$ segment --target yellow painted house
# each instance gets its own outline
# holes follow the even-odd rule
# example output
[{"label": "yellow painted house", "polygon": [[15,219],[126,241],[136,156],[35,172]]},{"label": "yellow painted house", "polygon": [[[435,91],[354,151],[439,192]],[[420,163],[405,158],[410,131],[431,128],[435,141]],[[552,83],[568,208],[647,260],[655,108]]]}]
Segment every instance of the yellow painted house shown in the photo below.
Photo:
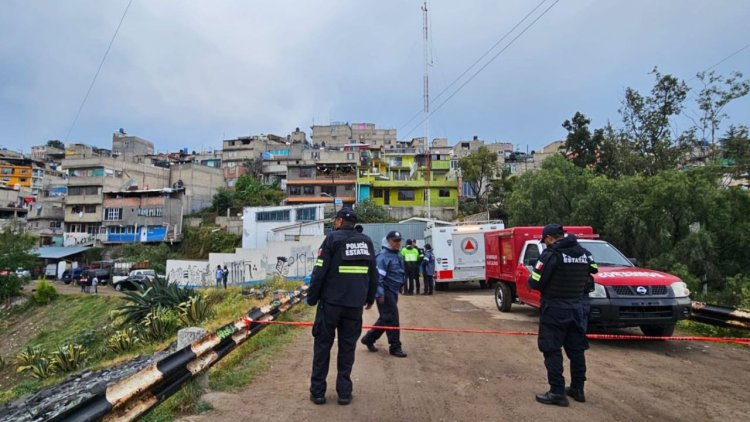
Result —
[{"label": "yellow painted house", "polygon": [[32,184],[32,166],[16,165],[12,164],[0,163],[0,184],[12,188],[18,186],[31,188]]},{"label": "yellow painted house", "polygon": [[449,154],[445,152],[426,154],[423,150],[416,148],[404,148],[383,151],[369,163],[360,167],[357,181],[358,189],[357,201],[361,202],[369,199],[377,205],[387,208],[393,218],[407,218],[413,216],[425,216],[429,213],[432,217],[446,219],[455,217],[458,207],[458,178]]}]

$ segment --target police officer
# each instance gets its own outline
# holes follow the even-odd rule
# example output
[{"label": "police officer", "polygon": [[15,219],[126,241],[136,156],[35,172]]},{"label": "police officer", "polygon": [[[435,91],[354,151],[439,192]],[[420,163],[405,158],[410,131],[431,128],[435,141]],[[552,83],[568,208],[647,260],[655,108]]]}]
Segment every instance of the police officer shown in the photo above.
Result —
[{"label": "police officer", "polygon": [[424,256],[422,265],[424,277],[425,292],[422,294],[427,295],[432,295],[434,287],[434,277],[436,260],[430,244],[425,244],[424,252]]},{"label": "police officer", "polygon": [[[399,327],[398,298],[399,291],[404,282],[404,263],[399,251],[401,242],[401,234],[397,231],[390,231],[382,241],[381,252],[376,256],[378,276],[378,283],[376,297],[379,317],[374,326]],[[388,330],[386,334],[389,342],[389,353],[394,356],[404,358],[408,355],[402,350],[399,330]],[[383,334],[384,330],[373,330],[368,331],[361,341],[371,353],[379,350],[373,345]]]},{"label": "police officer", "polygon": [[336,388],[339,405],[348,405],[352,399],[352,381],[350,377],[355,356],[356,342],[361,333],[363,306],[368,310],[374,302],[378,282],[375,264],[375,253],[371,238],[353,229],[358,217],[351,208],[345,207],[337,212],[335,222],[335,230],[327,235],[320,248],[312,275],[307,297],[307,304],[318,306],[312,332],[315,339],[310,391],[310,400],[317,404],[324,404],[330,358],[330,350],[333,344],[337,329],[339,333]]},{"label": "police officer", "polygon": [[410,296],[414,294],[414,287],[419,295],[420,286],[419,281],[419,250],[412,244],[414,243],[411,239],[407,239],[406,243],[406,247],[401,250],[401,254],[404,261],[407,280],[408,280],[406,291],[406,295]]},{"label": "police officer", "polygon": [[[562,226],[558,224],[548,224],[543,229],[541,240],[547,247],[542,253],[527,282],[530,288],[541,291],[541,312],[538,339],[538,346],[543,355],[550,388],[548,392],[536,395],[536,399],[539,403],[563,406],[569,405],[566,394],[580,402],[585,402],[584,387],[586,369],[584,352],[589,346],[586,337],[586,325],[582,297],[589,286],[590,274],[597,272],[597,267],[590,253],[579,244],[576,237],[571,234],[566,236]],[[565,349],[566,354],[570,360],[571,385],[566,388],[563,372],[563,360],[561,347]]]}]

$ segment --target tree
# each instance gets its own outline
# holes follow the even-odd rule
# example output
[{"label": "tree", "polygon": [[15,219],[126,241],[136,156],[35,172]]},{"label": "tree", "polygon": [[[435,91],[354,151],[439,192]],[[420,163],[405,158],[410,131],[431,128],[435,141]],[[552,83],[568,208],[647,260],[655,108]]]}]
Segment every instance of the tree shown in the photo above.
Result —
[{"label": "tree", "polygon": [[478,150],[459,160],[459,165],[463,181],[469,183],[470,187],[478,202],[482,202],[482,198],[487,196],[488,193],[486,187],[490,180],[495,177],[498,171],[497,155],[482,145]]},{"label": "tree", "polygon": [[62,141],[58,140],[49,140],[46,145],[47,147],[51,147],[60,149],[64,150],[65,149],[65,145]]},{"label": "tree", "polygon": [[722,156],[732,168],[728,173],[732,179],[747,177],[750,170],[750,138],[748,132],[748,128],[744,126],[730,126],[726,134],[720,139],[721,151]]},{"label": "tree", "polygon": [[722,121],[729,116],[724,111],[725,107],[731,102],[747,95],[750,91],[750,81],[746,80],[742,80],[743,75],[739,72],[734,72],[727,78],[712,72],[700,72],[696,76],[704,85],[697,98],[697,102],[702,114],[700,118],[700,128],[702,132],[702,140],[706,143],[715,144],[716,138],[716,133],[719,129]]},{"label": "tree", "polygon": [[591,120],[581,113],[577,111],[571,120],[565,120],[562,126],[569,132],[566,138],[565,147],[566,151],[573,156],[573,162],[576,166],[584,168],[594,166],[598,160],[598,156],[604,136],[603,130],[596,130],[593,136],[589,128]]},{"label": "tree", "polygon": [[223,188],[219,188],[213,199],[212,207],[219,215],[223,214],[230,208],[240,208],[248,206],[260,206],[279,205],[284,198],[285,194],[279,187],[278,181],[270,185],[263,184],[253,177],[249,175],[242,175],[238,179],[233,190]]},{"label": "tree", "polygon": [[651,73],[655,78],[655,83],[651,90],[650,95],[644,96],[635,89],[628,87],[620,111],[625,127],[623,131],[633,143],[634,150],[646,158],[647,166],[638,170],[651,175],[662,170],[675,168],[680,159],[684,156],[688,146],[672,138],[671,127],[671,119],[680,114],[689,89],[686,83],[671,75],[663,75],[655,67]]},{"label": "tree", "polygon": [[38,258],[32,252],[33,247],[36,245],[37,239],[33,236],[25,232],[14,231],[11,227],[7,226],[0,230],[0,275],[0,300],[10,301],[11,298],[20,295],[20,289],[27,280],[23,279],[15,275],[15,271],[18,267],[28,269],[32,267],[38,262]]},{"label": "tree", "polygon": [[184,259],[207,259],[210,253],[232,253],[237,248],[241,246],[241,236],[226,232],[218,227],[209,225],[204,225],[197,228],[186,228],[183,234],[184,236],[181,245],[181,254]]},{"label": "tree", "polygon": [[380,207],[370,200],[365,200],[354,205],[354,209],[361,223],[385,223],[395,221],[389,215],[387,210],[383,207]]},{"label": "tree", "polygon": [[259,158],[246,159],[243,165],[248,171],[247,175],[248,174],[257,180],[261,180],[263,173],[263,159]]}]

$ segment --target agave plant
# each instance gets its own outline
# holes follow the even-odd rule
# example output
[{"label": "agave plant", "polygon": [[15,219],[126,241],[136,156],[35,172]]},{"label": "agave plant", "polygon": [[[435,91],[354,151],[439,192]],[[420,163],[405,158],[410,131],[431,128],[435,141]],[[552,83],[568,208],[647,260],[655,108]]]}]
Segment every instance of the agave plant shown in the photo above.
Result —
[{"label": "agave plant", "polygon": [[199,293],[190,289],[181,288],[175,284],[170,284],[167,280],[159,279],[146,282],[139,286],[139,290],[135,292],[126,292],[124,296],[126,304],[118,307],[118,313],[123,317],[122,326],[132,326],[144,320],[147,315],[157,308],[172,309],[177,310],[178,306],[192,297],[198,296]]},{"label": "agave plant", "polygon": [[180,317],[184,324],[191,324],[196,325],[210,317],[213,311],[213,304],[207,301],[202,295],[199,294],[192,297],[178,306]]},{"label": "agave plant", "polygon": [[136,331],[130,327],[117,332],[107,340],[106,346],[107,350],[117,353],[125,352],[131,350],[140,340]]},{"label": "agave plant", "polygon": [[157,307],[147,314],[141,323],[142,331],[144,336],[153,341],[157,341],[165,339],[175,333],[180,324],[180,319],[174,310]]},{"label": "agave plant", "polygon": [[41,379],[45,379],[52,375],[54,371],[53,370],[50,359],[47,357],[41,357],[35,362],[31,366],[31,373],[34,378]]},{"label": "agave plant", "polygon": [[39,360],[47,358],[46,353],[38,346],[28,346],[25,350],[21,352],[16,355],[16,361],[18,366],[17,373],[21,373],[31,371],[33,367]]},{"label": "agave plant", "polygon": [[51,366],[52,371],[56,373],[63,373],[75,371],[83,367],[88,356],[88,352],[82,345],[76,344],[66,344],[68,345],[58,347],[58,350],[52,353]]}]

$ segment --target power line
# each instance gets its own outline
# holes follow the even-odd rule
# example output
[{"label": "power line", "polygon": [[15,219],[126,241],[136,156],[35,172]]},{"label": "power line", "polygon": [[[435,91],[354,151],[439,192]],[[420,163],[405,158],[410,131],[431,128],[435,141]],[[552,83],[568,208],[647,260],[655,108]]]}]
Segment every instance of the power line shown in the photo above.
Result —
[{"label": "power line", "polygon": [[750,43],[746,44],[746,45],[727,56],[715,64],[708,68],[703,71],[706,72],[711,70],[715,68],[724,62],[728,60],[750,47]]},{"label": "power line", "polygon": [[97,79],[110,50],[116,38],[133,0],[129,0],[116,29],[110,41],[94,76],[82,101],[79,107],[75,117],[64,139],[64,143],[67,143],[69,137],[77,122]]},{"label": "power line", "polygon": [[474,73],[451,94],[436,107],[404,136],[407,137],[431,116],[436,112],[459,92],[491,63],[511,46],[526,32],[533,26],[561,0],[556,0],[549,6],[506,45],[487,62]]},{"label": "power line", "polygon": [[[436,102],[440,96],[448,90],[487,56],[501,43],[514,31],[548,0],[543,0],[529,12],[508,31],[495,43],[457,77],[434,97],[431,99],[430,104]],[[401,126],[399,130],[403,129],[423,112],[423,110],[421,110],[416,113],[408,120],[403,124]]]}]

